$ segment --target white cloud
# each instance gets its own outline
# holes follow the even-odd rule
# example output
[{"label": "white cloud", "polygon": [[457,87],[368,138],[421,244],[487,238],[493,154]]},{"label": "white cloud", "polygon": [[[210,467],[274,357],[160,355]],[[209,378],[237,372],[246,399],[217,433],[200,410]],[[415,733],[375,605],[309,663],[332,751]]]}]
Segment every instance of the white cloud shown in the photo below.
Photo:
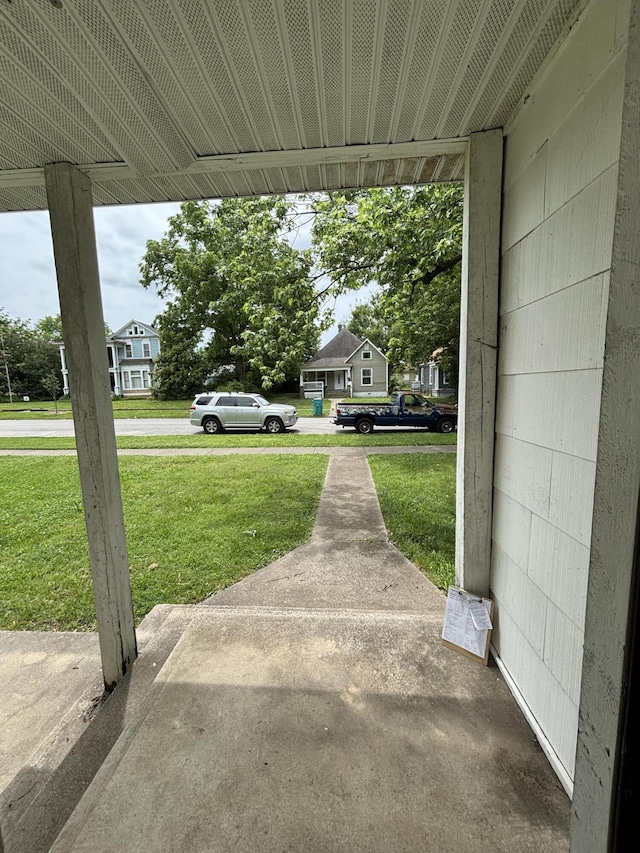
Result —
[{"label": "white cloud", "polygon": [[[168,217],[179,211],[178,203],[98,207],[94,211],[104,317],[112,329],[117,329],[133,318],[150,323],[163,309],[162,302],[153,290],[145,290],[139,283],[139,265],[148,239],[160,239],[166,230]],[[45,316],[60,313],[48,211],[0,214],[0,308],[14,318],[35,321]],[[370,288],[330,300],[327,306],[334,311],[335,325],[321,336],[323,345],[337,333],[337,323],[346,323],[354,305],[368,299]],[[299,250],[310,246],[310,222],[305,222],[291,241]]]},{"label": "white cloud", "polygon": [[[139,264],[145,249],[147,239],[159,239],[166,229],[168,217],[178,210],[178,204],[146,205],[96,208],[94,212],[104,314],[106,321],[114,330],[133,318],[150,323],[162,310],[162,302],[153,291],[144,289],[139,283]],[[46,316],[60,313],[48,213],[44,211],[24,213],[5,213],[0,216],[0,307],[12,317],[34,321]]]}]

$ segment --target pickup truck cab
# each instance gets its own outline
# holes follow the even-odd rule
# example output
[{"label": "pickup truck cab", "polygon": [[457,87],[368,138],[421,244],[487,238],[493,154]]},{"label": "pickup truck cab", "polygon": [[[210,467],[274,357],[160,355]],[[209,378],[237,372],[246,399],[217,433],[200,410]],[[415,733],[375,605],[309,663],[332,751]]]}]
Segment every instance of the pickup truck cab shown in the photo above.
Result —
[{"label": "pickup truck cab", "polygon": [[434,405],[420,394],[412,391],[397,391],[392,394],[390,403],[337,403],[336,414],[331,423],[342,426],[353,427],[362,434],[367,434],[373,431],[375,426],[411,426],[451,434],[457,427],[457,407],[445,404]]}]

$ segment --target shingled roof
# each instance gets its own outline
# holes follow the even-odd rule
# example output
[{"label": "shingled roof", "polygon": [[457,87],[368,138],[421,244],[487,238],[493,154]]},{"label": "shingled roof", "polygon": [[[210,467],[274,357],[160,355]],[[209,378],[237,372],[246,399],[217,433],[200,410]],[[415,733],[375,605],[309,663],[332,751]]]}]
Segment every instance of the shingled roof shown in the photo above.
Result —
[{"label": "shingled roof", "polygon": [[307,363],[303,365],[303,370],[320,370],[343,367],[346,361],[363,342],[345,327],[340,327],[338,334],[313,356]]}]

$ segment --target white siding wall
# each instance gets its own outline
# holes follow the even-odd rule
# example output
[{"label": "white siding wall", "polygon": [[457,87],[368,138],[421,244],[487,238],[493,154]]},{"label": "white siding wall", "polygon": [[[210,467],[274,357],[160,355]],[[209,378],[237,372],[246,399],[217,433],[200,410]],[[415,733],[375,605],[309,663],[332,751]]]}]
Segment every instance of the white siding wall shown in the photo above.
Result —
[{"label": "white siding wall", "polygon": [[566,783],[573,778],[603,356],[620,134],[624,52],[629,10],[628,0],[592,0],[566,41],[532,89],[529,97],[506,131],[503,218],[492,569],[492,593],[498,605],[494,643],[503,664],[555,754]]}]

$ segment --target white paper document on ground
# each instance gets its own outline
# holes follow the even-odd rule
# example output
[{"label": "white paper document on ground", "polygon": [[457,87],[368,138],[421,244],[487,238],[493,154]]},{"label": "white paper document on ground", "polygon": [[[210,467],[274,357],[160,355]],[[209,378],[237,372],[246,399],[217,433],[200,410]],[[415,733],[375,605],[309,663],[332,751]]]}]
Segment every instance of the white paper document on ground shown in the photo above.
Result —
[{"label": "white paper document on ground", "polygon": [[481,659],[485,658],[487,649],[488,631],[492,629],[491,614],[491,601],[471,595],[463,590],[453,587],[449,587],[442,635],[442,639],[451,644],[460,648]]}]

